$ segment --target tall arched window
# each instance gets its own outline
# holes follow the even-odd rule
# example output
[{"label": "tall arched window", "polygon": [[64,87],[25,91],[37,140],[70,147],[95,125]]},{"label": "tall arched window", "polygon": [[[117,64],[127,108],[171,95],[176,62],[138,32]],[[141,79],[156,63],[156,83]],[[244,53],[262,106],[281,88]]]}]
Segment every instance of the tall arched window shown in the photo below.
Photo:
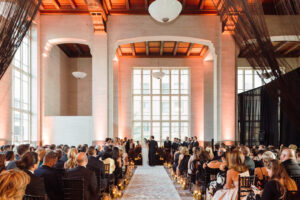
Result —
[{"label": "tall arched window", "polygon": [[[176,137],[184,139],[183,138],[190,135],[190,69],[185,67],[186,68],[133,68],[133,130],[133,139],[140,141],[144,138],[149,138],[152,134],[157,141],[162,141],[168,136],[172,139]],[[161,78],[157,78],[152,75],[156,72],[163,72],[164,76]]]}]

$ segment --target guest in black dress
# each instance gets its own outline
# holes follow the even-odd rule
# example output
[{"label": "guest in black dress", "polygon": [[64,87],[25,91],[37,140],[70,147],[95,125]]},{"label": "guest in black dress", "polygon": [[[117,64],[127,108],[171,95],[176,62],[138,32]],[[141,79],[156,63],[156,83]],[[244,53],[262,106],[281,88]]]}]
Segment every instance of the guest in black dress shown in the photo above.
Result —
[{"label": "guest in black dress", "polygon": [[39,164],[38,155],[36,152],[27,152],[22,156],[21,160],[15,162],[17,167],[18,168],[23,171],[30,176],[30,183],[27,185],[25,194],[29,195],[38,196],[45,196],[46,194],[45,190],[44,181],[42,177],[39,177],[33,174],[36,169],[37,169]]}]

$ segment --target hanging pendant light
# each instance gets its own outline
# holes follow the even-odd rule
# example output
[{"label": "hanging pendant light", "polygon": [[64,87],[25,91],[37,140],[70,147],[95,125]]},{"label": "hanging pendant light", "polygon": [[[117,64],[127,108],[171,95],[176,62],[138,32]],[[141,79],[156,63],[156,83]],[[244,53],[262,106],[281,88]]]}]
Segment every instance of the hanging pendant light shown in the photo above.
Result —
[{"label": "hanging pendant light", "polygon": [[75,78],[80,79],[82,79],[86,77],[88,75],[84,72],[76,71],[74,72],[72,72],[72,74]]},{"label": "hanging pendant light", "polygon": [[177,0],[157,0],[153,2],[152,2],[150,6],[149,7],[149,12],[152,17],[156,20],[162,23],[166,23],[171,21],[177,18],[181,12],[182,11],[182,7],[181,3]]}]

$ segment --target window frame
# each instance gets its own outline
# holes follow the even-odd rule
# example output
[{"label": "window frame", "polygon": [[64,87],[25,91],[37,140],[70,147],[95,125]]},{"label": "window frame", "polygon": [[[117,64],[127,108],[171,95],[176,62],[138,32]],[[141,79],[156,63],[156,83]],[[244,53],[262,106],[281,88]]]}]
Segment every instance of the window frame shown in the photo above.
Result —
[{"label": "window frame", "polygon": [[[140,129],[141,133],[140,140],[145,139],[144,132],[144,127],[143,123],[150,123],[150,136],[153,135],[153,123],[160,123],[160,138],[154,138],[160,143],[166,138],[163,138],[163,123],[169,123],[169,132],[168,136],[172,139],[172,123],[178,123],[179,125],[178,134],[178,138],[181,138],[181,130],[183,126],[182,123],[188,123],[188,132],[186,136],[190,137],[191,133],[191,75],[191,71],[189,67],[132,67],[131,76],[132,80],[132,86],[131,90],[132,94],[131,93],[132,117],[131,121],[132,128],[131,132],[132,134],[132,138],[134,138],[134,133],[135,123],[141,123]],[[169,71],[169,94],[163,94],[162,89],[162,81],[160,78],[160,90],[159,94],[153,94],[152,82],[153,78],[152,73],[157,70],[161,71],[165,70]],[[153,97],[156,96],[160,97],[160,120],[153,120]],[[150,96],[150,120],[145,120],[143,116],[143,100],[145,96]],[[146,70],[150,70],[150,90],[149,94],[144,94],[143,87],[143,76],[144,78],[143,71]],[[181,79],[182,73],[181,75],[182,70],[188,70],[188,80],[187,93],[182,95],[181,91]],[[140,79],[141,83],[140,94],[135,94],[134,92],[135,88],[134,83],[134,70],[141,70]],[[163,100],[162,102],[163,96],[167,96],[169,100],[169,115],[168,120],[163,119],[162,108]],[[172,70],[178,70],[178,94],[173,94],[171,84],[172,86]],[[182,120],[181,101],[182,96],[187,97],[188,111],[187,120]],[[138,120],[135,119],[134,110],[135,112],[134,100],[136,96],[139,96],[141,100],[140,106],[141,118]],[[178,120],[172,119],[172,97],[178,97]]]}]

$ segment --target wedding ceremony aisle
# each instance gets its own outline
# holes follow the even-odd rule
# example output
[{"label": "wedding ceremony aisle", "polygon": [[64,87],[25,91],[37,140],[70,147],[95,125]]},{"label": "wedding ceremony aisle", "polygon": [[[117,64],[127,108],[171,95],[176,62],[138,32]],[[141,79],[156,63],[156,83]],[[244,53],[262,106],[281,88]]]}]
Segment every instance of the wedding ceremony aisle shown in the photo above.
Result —
[{"label": "wedding ceremony aisle", "polygon": [[122,200],[143,200],[141,199],[150,200],[181,200],[181,199],[172,182],[168,175],[163,166],[145,167],[139,166],[136,170],[122,198]]}]

